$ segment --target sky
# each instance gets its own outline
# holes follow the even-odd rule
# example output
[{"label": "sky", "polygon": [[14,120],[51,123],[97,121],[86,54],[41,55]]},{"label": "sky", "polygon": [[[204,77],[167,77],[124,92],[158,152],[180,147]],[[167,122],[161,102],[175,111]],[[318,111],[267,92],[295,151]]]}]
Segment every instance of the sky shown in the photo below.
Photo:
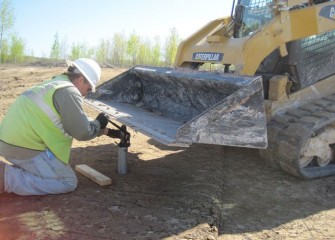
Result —
[{"label": "sky", "polygon": [[14,29],[18,36],[22,38],[25,44],[28,54],[32,53],[38,57],[48,57],[57,32],[60,41],[66,39],[69,45],[73,43],[85,43],[89,46],[95,46],[103,39],[111,39],[115,33],[121,34],[122,32],[127,38],[130,34],[135,33],[145,39],[153,40],[158,36],[162,44],[170,33],[172,28],[176,29],[179,36],[184,39],[212,20],[230,15],[233,0],[213,0],[209,1],[197,0],[84,0],[12,0],[15,18]]}]

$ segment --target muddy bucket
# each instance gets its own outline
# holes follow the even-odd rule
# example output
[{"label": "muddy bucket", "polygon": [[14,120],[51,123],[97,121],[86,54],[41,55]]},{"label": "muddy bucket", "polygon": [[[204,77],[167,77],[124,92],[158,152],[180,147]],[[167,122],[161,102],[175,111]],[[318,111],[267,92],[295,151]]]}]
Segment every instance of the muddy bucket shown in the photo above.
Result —
[{"label": "muddy bucket", "polygon": [[91,94],[85,99],[85,103],[109,115],[118,121],[164,144],[172,146],[188,146],[193,143],[200,143],[259,148],[267,148],[266,121],[263,102],[264,104],[262,81],[262,77],[252,77],[238,76],[214,72],[194,71],[190,70],[154,67],[135,67],[96,87],[96,92]]}]

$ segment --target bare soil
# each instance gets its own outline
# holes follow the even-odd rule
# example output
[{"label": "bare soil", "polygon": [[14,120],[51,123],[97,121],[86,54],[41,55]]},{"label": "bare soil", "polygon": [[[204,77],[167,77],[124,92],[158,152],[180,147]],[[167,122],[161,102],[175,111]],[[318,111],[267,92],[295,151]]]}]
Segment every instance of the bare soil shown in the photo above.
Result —
[{"label": "bare soil", "polygon": [[[105,136],[86,142],[74,141],[70,165],[86,164],[112,179],[112,185],[102,187],[77,172],[79,182],[77,190],[67,194],[25,197],[7,193],[0,195],[0,240],[19,239],[117,239],[223,239],[227,240],[244,239],[335,239],[335,176],[308,181],[298,179],[266,165],[261,159],[257,149],[253,149],[206,145],[193,145],[189,148],[173,148],[162,145],[137,132],[130,130],[132,137],[128,157],[129,174],[118,176],[117,167],[118,142]],[[64,67],[12,66],[0,66],[0,121],[3,117],[9,106],[19,94],[29,87],[64,71]],[[103,82],[124,71],[122,69],[103,69]],[[85,106],[88,115],[94,118],[98,112]]]}]

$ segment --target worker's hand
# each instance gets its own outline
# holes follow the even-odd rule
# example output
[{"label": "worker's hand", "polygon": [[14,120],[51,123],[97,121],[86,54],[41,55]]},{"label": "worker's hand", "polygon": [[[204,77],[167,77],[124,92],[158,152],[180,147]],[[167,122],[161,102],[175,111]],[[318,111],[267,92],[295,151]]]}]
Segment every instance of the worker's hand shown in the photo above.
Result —
[{"label": "worker's hand", "polygon": [[103,135],[108,135],[108,132],[109,128],[104,128],[103,131]]},{"label": "worker's hand", "polygon": [[106,114],[102,112],[102,113],[99,114],[96,118],[96,119],[100,124],[100,129],[102,129],[106,128],[107,124],[108,124],[109,116]]},{"label": "worker's hand", "polygon": [[107,137],[108,136],[112,138],[117,138],[121,139],[121,138],[126,140],[130,139],[130,133],[126,131],[126,132],[120,130],[108,129]]},{"label": "worker's hand", "polygon": [[108,136],[112,138],[117,138],[121,139],[121,130],[108,129],[107,137]]}]

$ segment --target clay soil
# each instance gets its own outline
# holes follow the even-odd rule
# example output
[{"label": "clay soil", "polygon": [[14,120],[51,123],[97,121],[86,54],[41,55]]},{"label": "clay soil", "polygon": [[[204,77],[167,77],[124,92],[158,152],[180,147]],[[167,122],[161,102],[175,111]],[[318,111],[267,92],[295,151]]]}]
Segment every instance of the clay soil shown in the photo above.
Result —
[{"label": "clay soil", "polygon": [[[70,163],[73,168],[79,164],[86,164],[112,179],[112,185],[102,187],[76,171],[79,181],[77,190],[67,194],[25,197],[7,193],[0,195],[0,240],[19,239],[81,239],[114,239],[119,240],[126,239],[223,239],[228,240],[243,239],[247,240],[254,239],[335,239],[335,176],[308,181],[298,179],[266,165],[261,159],[257,149],[195,144],[188,148],[173,148],[162,145],[130,128],[132,138],[128,156],[129,172],[125,175],[118,175],[117,168],[118,141],[104,136],[87,142],[74,141]],[[66,67],[14,66],[0,66],[0,120],[4,116],[9,106],[19,94],[29,87],[64,71]],[[124,70],[104,68],[102,78],[104,82]],[[93,118],[99,113],[85,106],[87,114]]]}]

